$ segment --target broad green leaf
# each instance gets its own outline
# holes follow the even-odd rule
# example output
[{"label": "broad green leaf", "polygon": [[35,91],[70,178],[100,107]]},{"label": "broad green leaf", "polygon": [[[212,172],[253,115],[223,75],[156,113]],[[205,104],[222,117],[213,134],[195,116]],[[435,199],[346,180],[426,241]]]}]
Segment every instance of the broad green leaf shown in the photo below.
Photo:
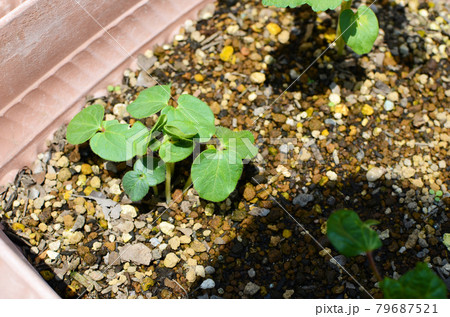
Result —
[{"label": "broad green leaf", "polygon": [[242,173],[243,167],[242,161],[239,159],[235,159],[236,154],[229,150],[223,150],[209,149],[204,151],[195,159],[191,168],[191,175],[194,187],[199,194],[201,198],[215,202],[220,202],[227,198],[235,188]]},{"label": "broad green leaf", "polygon": [[[336,9],[342,2],[342,0],[263,0],[263,5],[271,6],[270,5],[281,7],[285,7],[290,6],[288,7],[294,8],[306,4],[310,5],[314,11],[324,11],[330,9]],[[348,0],[343,0],[346,1]]]},{"label": "broad green leaf", "polygon": [[138,121],[136,121],[130,129],[126,132],[125,137],[127,141],[127,146],[131,147],[126,151],[131,151],[136,155],[141,156],[146,154],[147,150],[150,140],[150,132],[145,125]]},{"label": "broad green leaf", "polygon": [[80,112],[72,119],[67,128],[67,132],[66,136],[69,143],[74,144],[79,144],[83,143],[93,137],[98,130],[100,129],[104,114],[104,109],[101,105],[95,104],[84,109]]},{"label": "broad green leaf", "polygon": [[127,172],[124,176],[122,182],[125,191],[132,201],[137,201],[142,199],[148,192],[150,186],[154,186],[161,183],[165,180],[165,164],[159,159],[147,156],[143,158],[138,159],[135,163],[132,171]]},{"label": "broad green leaf", "polygon": [[192,141],[182,140],[175,140],[165,139],[161,144],[159,148],[159,155],[164,162],[168,163],[172,163],[180,161],[188,157],[193,152],[194,144]]},{"label": "broad green leaf", "polygon": [[91,150],[104,159],[117,162],[122,161],[126,161],[132,158],[134,154],[131,146],[127,146],[127,140],[125,136],[129,129],[128,124],[121,124],[116,120],[102,122],[104,132],[95,134],[90,141]]},{"label": "broad green leaf", "polygon": [[190,123],[195,126],[201,139],[209,140],[215,132],[215,121],[213,112],[206,103],[195,97],[190,95],[184,94],[179,97],[178,102],[178,108],[167,107],[162,110],[162,114],[166,114],[168,119],[167,125],[168,124],[173,121],[181,121]]},{"label": "broad green leaf", "polygon": [[177,139],[192,140],[197,134],[198,136],[198,132],[196,128],[193,124],[189,122],[176,121],[172,121],[165,125],[163,129],[165,133],[172,137],[172,139]]},{"label": "broad green leaf", "polygon": [[237,153],[238,156],[242,159],[252,159],[258,153],[258,149],[253,145],[254,141],[253,134],[249,131],[243,131],[235,132],[229,129],[222,127],[216,127],[216,135],[219,139],[222,145],[226,148]]},{"label": "broad green leaf", "polygon": [[389,299],[445,299],[447,295],[447,291],[446,286],[442,280],[424,263],[417,263],[415,269],[408,272],[397,280],[386,278],[380,284],[384,294],[384,298]]},{"label": "broad green leaf", "polygon": [[165,176],[166,168],[164,162],[157,158],[149,156],[145,157],[137,160],[134,165],[133,169],[137,172],[142,174],[146,176],[146,180],[149,186],[154,186],[161,183],[165,181]]},{"label": "broad green leaf", "polygon": [[122,180],[122,184],[126,193],[132,201],[138,201],[145,197],[149,190],[149,186],[146,180],[145,174],[142,174],[135,171],[128,171],[124,176]]},{"label": "broad green leaf", "polygon": [[330,241],[339,252],[346,256],[354,256],[377,249],[382,245],[377,233],[368,226],[374,223],[370,222],[368,223],[363,223],[355,212],[351,210],[344,210],[339,210],[331,214],[327,222],[327,235]]},{"label": "broad green leaf", "polygon": [[168,106],[168,102],[170,99],[171,85],[158,85],[146,89],[140,92],[136,100],[127,106],[127,110],[133,117],[138,118],[143,118],[148,117],[156,113],[162,109]]},{"label": "broad green leaf", "polygon": [[361,5],[355,14],[351,9],[344,10],[340,16],[340,27],[343,39],[350,48],[358,54],[360,55],[369,53],[372,49],[374,43],[377,38],[379,31],[379,27],[377,18],[374,12],[369,8],[363,5]]}]

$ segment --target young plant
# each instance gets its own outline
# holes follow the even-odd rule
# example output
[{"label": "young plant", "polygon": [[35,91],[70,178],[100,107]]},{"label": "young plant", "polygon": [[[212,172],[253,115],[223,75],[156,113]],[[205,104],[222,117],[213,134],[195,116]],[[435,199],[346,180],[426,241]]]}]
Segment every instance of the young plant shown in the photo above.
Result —
[{"label": "young plant", "polygon": [[[127,110],[135,119],[142,119],[160,112],[159,118],[150,130],[138,120],[130,128],[128,124],[121,124],[116,120],[103,122],[104,110],[101,105],[92,105],[84,109],[73,118],[67,129],[67,139],[69,143],[79,144],[90,140],[90,145],[94,153],[106,160],[119,162],[129,160],[137,156],[133,169],[125,174],[122,182],[125,191],[133,201],[142,200],[152,186],[157,196],[157,185],[165,181],[165,192],[167,203],[171,199],[171,180],[175,170],[175,163],[184,160],[192,154],[194,149],[207,142],[215,135],[219,142],[218,146],[208,144],[206,149],[195,158],[187,184],[192,180],[194,187],[202,198],[216,202],[226,199],[235,188],[243,170],[243,160],[253,158],[257,153],[252,133],[248,131],[235,132],[223,127],[216,127],[214,115],[208,105],[196,97],[185,94],[178,98],[176,107],[169,105],[171,85],[155,86],[142,91],[133,103],[128,105]],[[158,157],[152,155],[157,153]]]},{"label": "young plant", "polygon": [[408,272],[396,281],[387,277],[383,280],[379,273],[372,255],[372,251],[379,248],[382,244],[376,232],[370,228],[380,222],[373,220],[369,220],[362,222],[358,215],[353,210],[343,210],[335,211],[329,218],[327,222],[327,236],[334,247],[341,253],[346,256],[350,257],[366,253],[371,267],[375,275],[379,282],[385,298],[397,298],[410,299],[414,298],[423,299],[427,299],[446,298],[447,291],[445,285],[428,267],[426,263],[418,263],[415,269]]},{"label": "young plant", "polygon": [[336,37],[336,42],[338,54],[343,55],[345,43],[355,52],[360,55],[365,54],[370,52],[378,35],[379,29],[378,20],[374,12],[368,7],[361,5],[355,13],[351,8],[352,0],[262,0],[263,5],[281,7],[289,7],[294,8],[306,4],[310,5],[314,11],[322,11],[330,9],[335,10],[340,4],[341,8],[337,26]]}]

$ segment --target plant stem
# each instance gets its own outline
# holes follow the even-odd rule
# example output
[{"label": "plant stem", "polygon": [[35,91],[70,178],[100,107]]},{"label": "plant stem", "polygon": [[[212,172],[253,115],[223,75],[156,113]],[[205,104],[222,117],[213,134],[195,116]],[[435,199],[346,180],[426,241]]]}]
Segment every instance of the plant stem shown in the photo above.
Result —
[{"label": "plant stem", "polygon": [[345,42],[342,35],[340,27],[340,17],[342,12],[347,9],[350,9],[352,4],[352,0],[346,1],[344,0],[341,5],[341,7],[338,20],[336,36],[337,40],[336,39],[336,44],[338,55],[343,55],[345,44]]},{"label": "plant stem", "polygon": [[190,174],[188,178],[189,179],[187,179],[183,189],[183,191],[184,193],[187,189],[192,183],[192,178]]},{"label": "plant stem", "polygon": [[157,186],[155,185],[156,186],[152,186],[154,193],[155,196],[158,196],[159,195]]},{"label": "plant stem", "polygon": [[367,257],[369,261],[371,267],[378,281],[381,282],[382,280],[381,276],[374,261],[373,256],[371,251],[367,252],[366,253]]},{"label": "plant stem", "polygon": [[171,179],[174,169],[174,167],[175,163],[166,163],[166,174],[165,189],[166,203],[169,204],[171,200]]}]

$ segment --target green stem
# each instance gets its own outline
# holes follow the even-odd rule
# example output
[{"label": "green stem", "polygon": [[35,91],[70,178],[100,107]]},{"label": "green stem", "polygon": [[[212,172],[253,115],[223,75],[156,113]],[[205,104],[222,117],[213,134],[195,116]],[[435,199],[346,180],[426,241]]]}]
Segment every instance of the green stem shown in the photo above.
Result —
[{"label": "green stem", "polygon": [[189,179],[187,179],[183,189],[183,191],[184,193],[187,189],[192,183],[192,178],[190,174],[188,178]]},{"label": "green stem", "polygon": [[346,44],[343,38],[343,36],[341,36],[340,21],[340,17],[342,12],[347,9],[350,9],[352,4],[352,0],[346,1],[344,0],[341,5],[337,27],[336,38],[336,46],[338,54],[339,55],[343,55],[345,44]]},{"label": "green stem", "polygon": [[166,203],[169,204],[171,200],[171,179],[174,169],[174,167],[175,163],[166,163],[166,174],[165,189]]},{"label": "green stem", "polygon": [[155,196],[158,196],[159,195],[157,186],[155,185],[156,186],[152,186],[154,193]]},{"label": "green stem", "polygon": [[369,261],[371,267],[378,281],[381,282],[382,280],[381,276],[374,261],[373,256],[371,251],[367,252],[366,253],[367,257]]}]

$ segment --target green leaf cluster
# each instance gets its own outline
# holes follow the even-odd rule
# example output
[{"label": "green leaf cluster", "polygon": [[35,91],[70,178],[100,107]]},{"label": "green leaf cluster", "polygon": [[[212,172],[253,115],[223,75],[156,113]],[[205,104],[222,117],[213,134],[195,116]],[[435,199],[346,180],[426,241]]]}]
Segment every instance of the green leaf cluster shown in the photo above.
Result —
[{"label": "green leaf cluster", "polygon": [[372,49],[374,43],[379,33],[379,27],[378,20],[372,9],[362,4],[355,13],[350,8],[352,1],[350,0],[262,0],[263,5],[281,7],[289,7],[294,8],[306,4],[310,5],[314,11],[322,11],[330,9],[335,10],[340,4],[342,9],[339,19],[337,34],[339,38],[342,34],[342,40],[356,53],[360,55],[369,53]]},{"label": "green leaf cluster", "polygon": [[201,144],[209,142],[214,135],[220,143],[217,147],[211,145],[196,157],[191,168],[191,175],[194,187],[202,198],[217,202],[226,199],[235,188],[243,170],[243,161],[254,157],[258,151],[254,144],[253,134],[248,131],[232,131],[223,127],[216,127],[214,115],[207,104],[194,96],[184,94],[178,98],[176,107],[169,105],[171,85],[160,85],[143,90],[134,101],[127,106],[127,110],[133,118],[142,119],[160,113],[155,125],[150,129],[138,120],[131,126],[114,121],[103,121],[104,109],[101,105],[91,105],[76,115],[68,125],[67,138],[71,144],[80,144],[89,140],[92,151],[104,159],[117,162],[130,160],[137,156],[133,169],[125,174],[122,183],[126,192],[133,201],[142,200],[151,188],[165,181],[170,189],[170,179],[173,172],[172,164],[183,160],[192,155],[195,148],[200,148]]},{"label": "green leaf cluster", "polygon": [[385,298],[390,299],[445,299],[447,295],[447,291],[446,286],[442,280],[430,269],[426,263],[417,263],[415,268],[402,276],[397,280],[386,278],[381,282],[381,288],[383,291]]},{"label": "green leaf cluster", "polygon": [[369,227],[378,223],[376,221],[370,220],[363,222],[355,212],[351,210],[342,209],[331,214],[327,222],[327,235],[330,241],[337,250],[346,256],[354,256],[377,249],[382,245],[377,233]]},{"label": "green leaf cluster", "polygon": [[[382,245],[380,240],[376,232],[369,227],[379,223],[374,220],[369,220],[362,222],[358,215],[354,211],[350,210],[342,209],[331,214],[327,222],[327,236],[334,247],[342,254],[349,257],[358,255],[365,253],[371,257],[370,252],[378,248]],[[417,263],[415,269],[408,272],[397,280],[386,278],[383,280],[377,275],[380,281],[380,286],[383,291],[385,298],[392,299],[437,299],[446,298],[447,290],[443,281],[424,263]],[[374,263],[371,263],[375,272],[377,271]]]}]

